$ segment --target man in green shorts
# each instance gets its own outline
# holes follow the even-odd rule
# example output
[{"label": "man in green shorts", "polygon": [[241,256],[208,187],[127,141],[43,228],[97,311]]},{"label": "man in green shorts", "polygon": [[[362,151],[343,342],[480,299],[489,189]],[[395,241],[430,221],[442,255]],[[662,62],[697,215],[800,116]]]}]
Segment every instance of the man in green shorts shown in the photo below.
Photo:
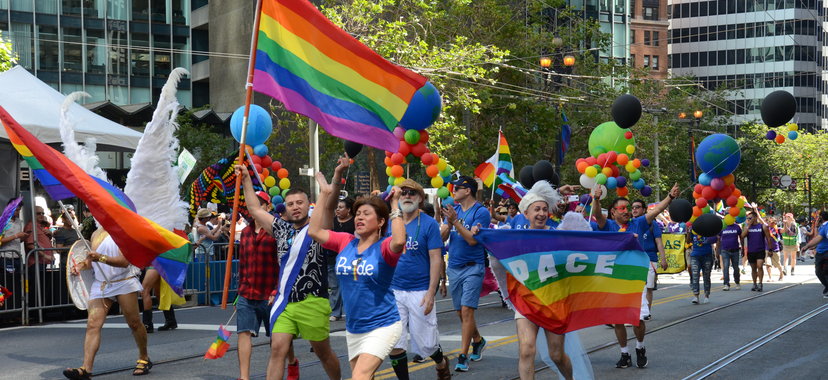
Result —
[{"label": "man in green shorts", "polygon": [[[256,202],[247,203],[249,213],[259,225],[273,227],[267,230],[276,240],[276,249],[280,263],[279,283],[273,295],[274,299],[270,315],[270,322],[272,326],[271,351],[267,373],[267,380],[281,380],[284,375],[284,363],[292,341],[297,336],[308,340],[330,379],[341,379],[339,360],[331,348],[329,339],[331,307],[328,300],[327,283],[327,261],[320,245],[307,235],[309,216],[309,197],[304,191],[293,189],[285,195],[286,210],[281,219],[269,213]],[[242,166],[236,166],[236,175],[242,175],[244,194],[247,199],[255,199],[256,195],[247,169]],[[341,173],[336,173],[335,183],[340,183]]]}]

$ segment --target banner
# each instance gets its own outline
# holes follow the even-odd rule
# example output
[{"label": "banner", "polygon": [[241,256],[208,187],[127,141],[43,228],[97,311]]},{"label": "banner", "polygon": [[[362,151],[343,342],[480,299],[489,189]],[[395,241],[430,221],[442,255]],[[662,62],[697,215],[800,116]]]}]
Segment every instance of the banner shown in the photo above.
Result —
[{"label": "banner", "polygon": [[657,270],[657,274],[675,274],[686,270],[687,265],[686,261],[684,245],[686,235],[682,234],[665,234],[661,237],[665,252],[668,267],[665,271],[661,268],[660,264],[656,265]]}]

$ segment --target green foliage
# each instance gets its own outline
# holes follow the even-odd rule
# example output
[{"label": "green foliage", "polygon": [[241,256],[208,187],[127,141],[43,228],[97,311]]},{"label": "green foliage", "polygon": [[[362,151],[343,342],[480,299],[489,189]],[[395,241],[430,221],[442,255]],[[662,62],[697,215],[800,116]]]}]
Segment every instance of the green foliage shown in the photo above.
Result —
[{"label": "green foliage", "polygon": [[0,72],[5,71],[11,69],[15,65],[18,60],[18,56],[14,53],[12,47],[12,43],[9,41],[0,33]]},{"label": "green foliage", "polygon": [[206,124],[194,124],[192,113],[200,109],[182,111],[175,121],[180,125],[175,134],[176,138],[178,138],[180,147],[188,150],[197,160],[194,168],[189,175],[182,186],[182,195],[185,199],[189,199],[189,186],[193,181],[202,171],[222,158],[228,156],[237,146],[232,138],[215,132],[213,128]]}]

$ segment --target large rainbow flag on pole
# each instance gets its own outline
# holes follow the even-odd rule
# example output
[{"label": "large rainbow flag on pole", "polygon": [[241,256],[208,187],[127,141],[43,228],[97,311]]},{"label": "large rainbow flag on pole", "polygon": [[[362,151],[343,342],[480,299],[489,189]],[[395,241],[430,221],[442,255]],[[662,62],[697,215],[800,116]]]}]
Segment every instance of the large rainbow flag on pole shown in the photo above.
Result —
[{"label": "large rainbow flag on pole", "polygon": [[485,186],[489,187],[498,185],[502,182],[499,177],[503,172],[510,177],[514,178],[514,172],[510,150],[506,139],[502,132],[503,131],[499,131],[498,145],[494,155],[476,168],[474,172],[476,176],[482,180]]},{"label": "large rainbow flag on pole", "polygon": [[144,268],[159,255],[172,251],[168,256],[177,257],[189,255],[189,241],[137,214],[124,199],[125,195],[119,191],[115,192],[113,186],[88,174],[62,154],[40,141],[16,122],[4,108],[0,107],[0,121],[5,129],[13,146],[33,170],[51,196],[55,194],[61,199],[76,196],[85,202],[95,218],[111,236],[129,262],[138,267]]},{"label": "large rainbow flag on pole", "polygon": [[632,233],[618,233],[540,230],[501,230],[483,229],[476,237],[501,263],[507,269],[507,286],[510,299],[517,310],[529,320],[550,331],[560,334],[602,324],[618,324],[627,323],[638,325],[643,291],[648,271],[649,259]]},{"label": "large rainbow flag on pole", "polygon": [[282,102],[288,110],[308,116],[320,125],[329,133],[337,137],[394,152],[399,149],[399,141],[391,132],[403,117],[415,92],[426,84],[426,78],[389,62],[331,22],[307,0],[262,0],[253,85],[255,91],[268,95]]}]

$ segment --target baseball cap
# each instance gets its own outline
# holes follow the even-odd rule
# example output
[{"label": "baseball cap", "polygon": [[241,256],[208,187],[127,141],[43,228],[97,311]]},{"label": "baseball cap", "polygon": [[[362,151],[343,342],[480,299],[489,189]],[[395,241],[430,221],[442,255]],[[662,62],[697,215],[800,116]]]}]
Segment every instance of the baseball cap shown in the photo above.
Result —
[{"label": "baseball cap", "polygon": [[472,177],[466,176],[461,176],[456,180],[450,183],[456,187],[459,186],[470,188],[473,195],[476,194],[478,184]]},{"label": "baseball cap", "polygon": [[263,200],[268,203],[270,203],[271,199],[271,198],[268,193],[267,193],[263,191],[259,191],[255,193],[257,194],[256,195]]}]

